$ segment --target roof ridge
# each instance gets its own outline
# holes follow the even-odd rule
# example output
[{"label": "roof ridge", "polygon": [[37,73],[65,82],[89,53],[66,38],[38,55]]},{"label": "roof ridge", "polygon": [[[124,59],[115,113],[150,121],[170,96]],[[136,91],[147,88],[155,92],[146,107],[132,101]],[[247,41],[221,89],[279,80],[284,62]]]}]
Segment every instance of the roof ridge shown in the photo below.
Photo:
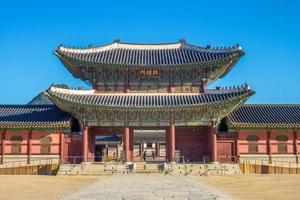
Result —
[{"label": "roof ridge", "polygon": [[99,52],[108,50],[121,48],[126,49],[139,49],[143,50],[150,49],[148,50],[154,49],[152,50],[163,49],[188,49],[198,51],[218,52],[231,51],[242,51],[242,50],[241,46],[237,44],[231,47],[227,47],[225,46],[221,47],[215,46],[217,47],[210,47],[212,46],[208,45],[205,47],[198,46],[187,43],[184,41],[180,40],[179,42],[173,43],[125,43],[118,41],[116,41],[110,44],[101,45],[99,46],[95,46],[95,47],[90,45],[87,47],[82,48],[76,47],[68,47],[62,44],[60,45],[59,46],[57,51],[63,51],[84,52],[88,53],[89,52]]},{"label": "roof ridge", "polygon": [[252,107],[267,106],[275,106],[273,107],[278,106],[300,106],[300,104],[266,104],[261,103],[257,104],[245,104],[241,106],[245,106]]},{"label": "roof ridge", "polygon": [[33,104],[35,105],[29,104],[0,104],[0,107],[43,107],[41,106],[47,107],[45,106],[50,107],[57,107],[56,105],[46,104]]}]

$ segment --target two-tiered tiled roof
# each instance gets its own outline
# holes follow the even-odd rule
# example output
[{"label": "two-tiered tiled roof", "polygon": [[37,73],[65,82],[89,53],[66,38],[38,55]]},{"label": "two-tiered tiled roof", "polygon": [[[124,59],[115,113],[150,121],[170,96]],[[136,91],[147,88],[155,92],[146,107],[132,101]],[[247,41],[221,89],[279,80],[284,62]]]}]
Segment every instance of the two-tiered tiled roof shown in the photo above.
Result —
[{"label": "two-tiered tiled roof", "polygon": [[235,127],[300,127],[300,104],[289,104],[285,105],[275,104],[255,104],[253,105],[244,105],[239,108],[228,115],[229,125]]},{"label": "two-tiered tiled roof", "polygon": [[54,105],[0,105],[0,128],[46,128],[61,127],[61,128],[70,126],[69,121],[71,116],[64,112]]},{"label": "two-tiered tiled roof", "polygon": [[151,108],[149,109],[162,108],[169,108],[173,109],[185,107],[206,106],[213,106],[236,100],[246,99],[255,92],[246,86],[238,88],[227,90],[209,90],[205,93],[133,93],[96,93],[92,90],[74,90],[64,89],[53,87],[46,91],[46,95],[48,95],[54,101],[76,104],[81,105],[109,108],[140,109],[144,109]]}]

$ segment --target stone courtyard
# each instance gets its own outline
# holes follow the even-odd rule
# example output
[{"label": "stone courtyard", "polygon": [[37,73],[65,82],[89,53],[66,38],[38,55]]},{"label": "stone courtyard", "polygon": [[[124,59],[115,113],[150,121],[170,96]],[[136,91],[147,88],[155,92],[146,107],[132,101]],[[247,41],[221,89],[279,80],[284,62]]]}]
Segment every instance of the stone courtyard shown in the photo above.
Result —
[{"label": "stone courtyard", "polygon": [[165,200],[169,199],[192,200],[229,199],[229,197],[215,190],[202,185],[198,181],[191,177],[179,175],[173,176],[174,175],[151,174],[132,174],[128,175],[114,175],[109,177],[104,181],[99,181],[70,195],[65,197],[64,200],[83,200],[81,199],[92,200],[111,199],[120,200]]}]

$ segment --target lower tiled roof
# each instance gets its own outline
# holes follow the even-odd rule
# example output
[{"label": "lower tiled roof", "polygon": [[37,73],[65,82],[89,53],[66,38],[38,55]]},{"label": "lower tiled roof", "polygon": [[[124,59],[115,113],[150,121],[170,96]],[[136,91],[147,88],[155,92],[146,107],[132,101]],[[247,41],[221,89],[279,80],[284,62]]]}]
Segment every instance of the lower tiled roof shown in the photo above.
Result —
[{"label": "lower tiled roof", "polygon": [[93,91],[89,90],[88,91],[63,89],[59,88],[52,87],[45,92],[52,100],[60,102],[67,102],[75,104],[91,106],[107,107],[114,108],[169,108],[206,105],[213,105],[239,99],[247,98],[255,92],[247,87],[243,87],[224,91],[220,90],[217,93],[216,90],[211,91],[207,91],[207,93],[138,93],[140,94],[134,93],[93,93]]},{"label": "lower tiled roof", "polygon": [[63,127],[68,127],[69,125],[70,115],[64,112],[54,105],[0,105],[0,128],[40,128]]},{"label": "lower tiled roof", "polygon": [[300,127],[300,104],[290,104],[285,105],[281,104],[254,104],[252,105],[244,105],[240,107],[228,115],[229,125],[236,127]]}]

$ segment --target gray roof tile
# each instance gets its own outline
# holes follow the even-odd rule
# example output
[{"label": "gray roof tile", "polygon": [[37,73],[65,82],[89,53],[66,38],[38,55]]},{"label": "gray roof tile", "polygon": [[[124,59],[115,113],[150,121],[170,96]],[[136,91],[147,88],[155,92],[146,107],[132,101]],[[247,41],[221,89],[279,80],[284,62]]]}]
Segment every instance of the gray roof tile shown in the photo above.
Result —
[{"label": "gray roof tile", "polygon": [[40,127],[44,128],[49,127],[65,127],[69,126],[70,115],[60,110],[57,106],[53,105],[0,105],[0,128],[4,128],[35,127]]},{"label": "gray roof tile", "polygon": [[254,104],[252,105],[244,105],[240,107],[228,115],[230,125],[238,127],[265,127],[269,126],[274,127],[300,127],[300,104]]},{"label": "gray roof tile", "polygon": [[75,48],[69,48],[61,46],[55,52],[58,56],[82,61],[87,62],[102,64],[130,65],[137,66],[166,66],[179,65],[194,64],[205,63],[223,60],[224,59],[229,59],[232,57],[240,57],[245,54],[238,45],[231,48],[204,48],[191,45],[184,43],[162,44],[149,45],[139,44],[113,43],[113,44],[97,47],[83,49]]},{"label": "gray roof tile", "polygon": [[97,106],[107,107],[138,108],[161,108],[168,107],[172,108],[184,106],[193,106],[214,104],[232,100],[239,98],[249,97],[255,92],[247,87],[244,87],[221,91],[223,90],[208,90],[207,93],[142,93],[138,94],[134,93],[95,93],[91,90],[71,90],[52,87],[45,93],[53,100],[57,99],[70,102],[84,105]]}]

